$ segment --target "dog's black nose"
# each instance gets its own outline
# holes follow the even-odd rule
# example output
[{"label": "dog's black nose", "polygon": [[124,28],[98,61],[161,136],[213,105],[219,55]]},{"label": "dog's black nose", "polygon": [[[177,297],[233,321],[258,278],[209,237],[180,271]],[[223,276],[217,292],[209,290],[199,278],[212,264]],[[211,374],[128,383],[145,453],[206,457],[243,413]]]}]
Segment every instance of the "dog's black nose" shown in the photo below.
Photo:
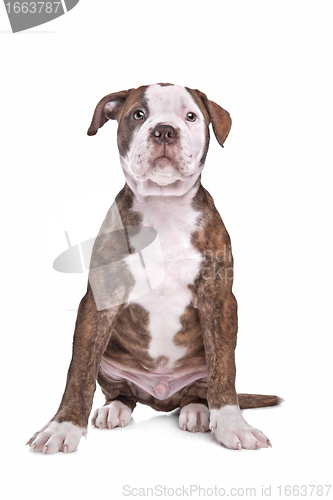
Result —
[{"label": "dog's black nose", "polygon": [[155,141],[159,143],[171,144],[172,143],[176,140],[177,134],[176,130],[171,126],[169,125],[157,125],[152,132],[152,136]]}]

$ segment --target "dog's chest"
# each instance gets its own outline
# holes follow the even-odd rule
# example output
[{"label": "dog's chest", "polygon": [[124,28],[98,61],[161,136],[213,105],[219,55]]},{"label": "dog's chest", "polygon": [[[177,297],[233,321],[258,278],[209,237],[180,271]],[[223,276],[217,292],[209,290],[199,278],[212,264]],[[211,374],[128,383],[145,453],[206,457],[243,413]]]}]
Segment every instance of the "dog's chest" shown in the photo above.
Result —
[{"label": "dog's chest", "polygon": [[[151,338],[148,351],[149,355],[154,359],[161,357],[168,359],[166,367],[170,368],[186,354],[187,348],[175,344],[174,337],[182,328],[182,317],[187,307],[192,303],[193,297],[189,285],[193,284],[201,266],[202,256],[199,251],[194,248],[191,241],[192,234],[196,231],[197,223],[200,213],[193,208],[190,202],[181,201],[176,198],[161,199],[157,197],[152,198],[148,201],[134,204],[133,209],[141,213],[142,217],[142,225],[154,228],[157,232],[157,240],[155,244],[156,255],[150,255],[149,261],[145,263],[149,275],[150,263],[153,267],[151,275],[160,275],[161,279],[157,281],[157,287],[152,282],[149,292],[133,299],[129,296],[129,303],[137,303],[149,313],[148,329]],[[136,268],[131,270],[135,279]]]}]

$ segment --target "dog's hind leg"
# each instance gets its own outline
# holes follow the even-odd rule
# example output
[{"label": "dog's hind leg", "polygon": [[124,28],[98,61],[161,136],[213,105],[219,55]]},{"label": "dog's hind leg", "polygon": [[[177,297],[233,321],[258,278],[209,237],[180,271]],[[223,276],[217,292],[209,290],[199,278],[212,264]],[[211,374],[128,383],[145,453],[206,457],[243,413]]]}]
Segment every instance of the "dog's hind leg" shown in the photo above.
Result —
[{"label": "dog's hind leg", "polygon": [[[120,397],[112,401],[106,403],[102,408],[95,410],[91,420],[92,425],[97,428],[101,429],[105,428],[112,429],[116,427],[125,427],[130,421],[132,412],[136,403],[131,401],[124,398]],[[122,402],[125,400],[127,402]]]},{"label": "dog's hind leg", "polygon": [[91,421],[92,426],[101,429],[105,428],[112,429],[116,427],[125,427],[130,422],[132,413],[138,400],[136,396],[132,391],[130,386],[125,380],[116,381],[106,380],[99,372],[97,380],[106,399],[105,405],[101,408],[95,410],[92,416]]},{"label": "dog's hind leg", "polygon": [[179,427],[183,430],[193,432],[207,432],[209,429],[209,416],[210,416],[207,399],[207,380],[201,379],[186,387],[186,392],[182,396],[180,402]]},{"label": "dog's hind leg", "polygon": [[200,403],[189,403],[181,409],[179,417],[179,427],[183,430],[193,432],[207,432],[209,429],[209,410],[206,404]]}]

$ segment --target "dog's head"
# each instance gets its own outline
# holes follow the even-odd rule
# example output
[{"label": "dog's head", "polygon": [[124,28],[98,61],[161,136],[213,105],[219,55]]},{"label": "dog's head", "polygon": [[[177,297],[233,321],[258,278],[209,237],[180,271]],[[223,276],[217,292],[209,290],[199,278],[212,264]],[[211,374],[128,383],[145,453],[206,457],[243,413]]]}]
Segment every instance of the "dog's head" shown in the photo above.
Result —
[{"label": "dog's head", "polygon": [[110,94],[103,97],[97,105],[87,135],[94,135],[110,119],[116,119],[118,123],[118,145],[122,166],[128,183],[132,190],[140,195],[174,195],[179,196],[187,192],[196,182],[203,168],[209,144],[209,126],[211,122],[218,142],[222,146],[230,131],[231,121],[229,113],[206,97],[202,92],[177,85],[165,84],[156,84]]}]

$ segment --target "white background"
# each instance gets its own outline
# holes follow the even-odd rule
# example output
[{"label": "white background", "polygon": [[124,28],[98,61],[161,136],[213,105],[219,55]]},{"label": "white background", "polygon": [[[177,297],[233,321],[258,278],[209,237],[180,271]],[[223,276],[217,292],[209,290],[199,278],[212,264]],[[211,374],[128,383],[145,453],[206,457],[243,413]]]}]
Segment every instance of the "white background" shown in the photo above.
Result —
[{"label": "white background", "polygon": [[[278,498],[277,485],[330,484],[332,437],[332,361],[332,204],[332,2],[262,1],[129,1],[83,1],[61,18],[23,33],[12,34],[3,4],[0,8],[1,80],[0,107],[1,144],[2,316],[1,380],[2,384],[1,439],[3,480],[1,484],[6,498],[118,498],[122,498],[124,484],[134,487],[197,485],[204,487],[255,487],[260,498],[262,485],[272,487],[272,497]],[[85,135],[96,103],[107,93],[156,82],[173,82],[202,90],[231,113],[234,125],[222,150],[213,136],[202,182],[212,195],[231,236],[235,261],[235,293],[239,306],[239,334],[237,352],[237,391],[280,395],[286,402],[279,408],[244,411],[245,417],[269,436],[273,444],[272,450],[234,452],[219,446],[210,434],[196,435],[179,431],[176,413],[164,414],[139,406],[129,427],[105,432],[89,428],[88,437],[74,454],[47,456],[31,453],[23,444],[55,414],[62,395],[71,354],[75,309],[85,289],[85,278],[58,274],[52,268],[52,260],[67,247],[62,230],[69,230],[72,245],[96,234],[107,209],[124,183],[116,148],[116,123],[106,124],[94,138]],[[52,215],[62,210],[67,216],[58,228]],[[104,403],[98,387],[93,407]]]}]

